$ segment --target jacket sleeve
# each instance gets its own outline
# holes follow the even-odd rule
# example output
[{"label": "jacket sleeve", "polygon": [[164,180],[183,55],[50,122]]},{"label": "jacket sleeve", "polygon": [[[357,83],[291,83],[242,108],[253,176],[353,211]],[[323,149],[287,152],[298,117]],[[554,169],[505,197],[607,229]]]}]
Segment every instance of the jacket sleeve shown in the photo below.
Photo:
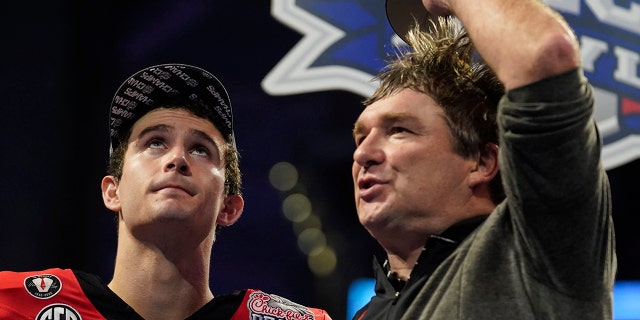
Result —
[{"label": "jacket sleeve", "polygon": [[521,248],[522,258],[530,273],[540,281],[562,292],[587,298],[602,291],[603,287],[612,288],[615,275],[615,247],[609,182],[600,160],[602,143],[593,115],[594,109],[594,100],[592,89],[579,68],[572,71],[509,91],[501,102],[498,121],[501,139],[500,165],[509,209],[517,243]]}]

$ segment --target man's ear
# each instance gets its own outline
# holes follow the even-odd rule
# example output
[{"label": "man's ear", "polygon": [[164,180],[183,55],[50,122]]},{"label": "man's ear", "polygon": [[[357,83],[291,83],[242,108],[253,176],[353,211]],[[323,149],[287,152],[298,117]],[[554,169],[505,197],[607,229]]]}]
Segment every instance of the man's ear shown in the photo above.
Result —
[{"label": "man's ear", "polygon": [[471,172],[469,181],[471,188],[484,183],[487,184],[497,175],[499,171],[498,156],[499,150],[499,146],[493,143],[487,143],[478,158],[477,161],[475,170]]},{"label": "man's ear", "polygon": [[222,226],[229,226],[235,223],[240,217],[243,211],[244,205],[244,201],[241,195],[227,195],[224,201],[224,205],[216,220],[216,224]]},{"label": "man's ear", "polygon": [[117,193],[118,187],[117,179],[112,176],[106,176],[102,178],[101,184],[102,196],[105,207],[112,211],[117,213],[120,212],[121,208],[118,195]]}]

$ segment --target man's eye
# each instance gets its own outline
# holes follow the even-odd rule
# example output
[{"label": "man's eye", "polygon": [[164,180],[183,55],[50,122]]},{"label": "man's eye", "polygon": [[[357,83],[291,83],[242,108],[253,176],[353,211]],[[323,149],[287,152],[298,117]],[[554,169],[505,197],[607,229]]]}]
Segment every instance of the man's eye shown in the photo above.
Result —
[{"label": "man's eye", "polygon": [[149,148],[154,149],[159,149],[164,147],[164,144],[162,140],[156,139],[151,139],[147,144]]},{"label": "man's eye", "polygon": [[394,127],[390,128],[390,133],[393,134],[399,133],[410,132],[409,130],[403,127]]},{"label": "man's eye", "polygon": [[209,156],[210,154],[209,150],[207,148],[203,147],[198,147],[193,149],[192,149],[191,153],[200,156]]}]

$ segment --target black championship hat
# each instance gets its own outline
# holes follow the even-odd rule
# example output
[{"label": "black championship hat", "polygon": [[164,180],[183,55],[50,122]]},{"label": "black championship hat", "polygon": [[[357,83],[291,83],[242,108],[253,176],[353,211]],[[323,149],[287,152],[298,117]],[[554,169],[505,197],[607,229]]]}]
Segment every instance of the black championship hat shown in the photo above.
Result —
[{"label": "black championship hat", "polygon": [[173,101],[177,101],[177,97],[203,106],[209,111],[207,117],[222,134],[226,141],[235,145],[232,110],[229,97],[223,85],[214,75],[203,69],[194,66],[183,64],[163,64],[145,68],[132,75],[122,83],[116,92],[110,107],[109,127],[110,131],[110,154],[118,147],[121,138],[125,137],[130,129],[137,120],[150,111]]},{"label": "black championship hat", "polygon": [[403,40],[407,42],[406,37],[407,33],[417,21],[420,25],[422,29],[426,30],[430,25],[429,20],[431,19],[429,13],[423,5],[421,0],[386,0],[386,12],[387,18],[394,32]]}]

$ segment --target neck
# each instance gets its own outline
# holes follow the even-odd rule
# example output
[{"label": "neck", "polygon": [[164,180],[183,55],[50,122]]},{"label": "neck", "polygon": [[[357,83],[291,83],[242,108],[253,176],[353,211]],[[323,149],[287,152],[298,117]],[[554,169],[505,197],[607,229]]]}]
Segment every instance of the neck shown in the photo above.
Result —
[{"label": "neck", "polygon": [[116,260],[113,278],[108,287],[145,319],[184,319],[213,299],[213,295],[209,286],[209,276],[211,241],[203,241],[201,245],[191,248],[182,248],[174,250],[159,247],[148,242],[140,242],[124,230],[120,230]]},{"label": "neck", "polygon": [[387,257],[389,265],[389,271],[396,274],[397,278],[404,281],[408,280],[415,265],[419,257],[422,252],[424,247],[423,246],[416,250],[412,251],[409,255],[401,256],[395,254],[391,252],[387,252]]}]

